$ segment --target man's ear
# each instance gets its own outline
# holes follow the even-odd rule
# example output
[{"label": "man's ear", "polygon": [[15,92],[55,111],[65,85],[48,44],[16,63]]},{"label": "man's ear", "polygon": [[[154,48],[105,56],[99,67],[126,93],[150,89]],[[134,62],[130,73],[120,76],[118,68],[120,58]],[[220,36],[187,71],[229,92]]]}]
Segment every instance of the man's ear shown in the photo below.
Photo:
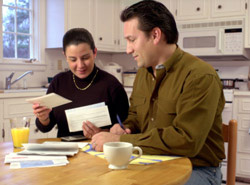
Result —
[{"label": "man's ear", "polygon": [[151,34],[153,35],[151,35],[153,39],[154,44],[158,44],[160,41],[162,36],[162,32],[160,28],[159,27],[155,27],[152,31]]}]

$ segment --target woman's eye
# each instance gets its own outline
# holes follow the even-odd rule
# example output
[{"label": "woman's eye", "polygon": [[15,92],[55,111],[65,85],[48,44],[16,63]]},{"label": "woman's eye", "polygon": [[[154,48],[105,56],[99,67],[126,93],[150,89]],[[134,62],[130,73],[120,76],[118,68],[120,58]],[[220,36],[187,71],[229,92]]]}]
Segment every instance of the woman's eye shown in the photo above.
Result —
[{"label": "woman's eye", "polygon": [[81,58],[81,60],[86,60],[90,58],[88,57],[85,57]]}]

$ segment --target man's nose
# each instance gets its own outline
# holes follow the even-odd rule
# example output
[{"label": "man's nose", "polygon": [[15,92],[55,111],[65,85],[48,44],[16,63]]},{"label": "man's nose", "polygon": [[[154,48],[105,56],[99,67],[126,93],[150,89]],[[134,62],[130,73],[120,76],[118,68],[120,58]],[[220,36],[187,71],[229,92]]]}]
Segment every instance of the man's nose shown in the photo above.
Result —
[{"label": "man's nose", "polygon": [[133,50],[130,44],[128,43],[127,42],[126,53],[129,54],[133,53]]}]

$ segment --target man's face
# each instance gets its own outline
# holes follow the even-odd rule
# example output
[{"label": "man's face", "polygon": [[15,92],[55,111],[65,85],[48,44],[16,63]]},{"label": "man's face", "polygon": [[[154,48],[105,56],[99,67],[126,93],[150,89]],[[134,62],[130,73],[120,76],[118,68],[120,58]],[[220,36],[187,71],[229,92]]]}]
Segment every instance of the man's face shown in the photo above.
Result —
[{"label": "man's face", "polygon": [[127,47],[126,51],[127,53],[132,55],[133,57],[137,62],[138,67],[150,67],[154,61],[152,61],[154,57],[153,56],[154,53],[152,49],[153,45],[154,46],[152,37],[151,36],[147,37],[144,32],[138,29],[138,19],[136,18],[132,18],[124,23],[124,36],[127,41]]}]

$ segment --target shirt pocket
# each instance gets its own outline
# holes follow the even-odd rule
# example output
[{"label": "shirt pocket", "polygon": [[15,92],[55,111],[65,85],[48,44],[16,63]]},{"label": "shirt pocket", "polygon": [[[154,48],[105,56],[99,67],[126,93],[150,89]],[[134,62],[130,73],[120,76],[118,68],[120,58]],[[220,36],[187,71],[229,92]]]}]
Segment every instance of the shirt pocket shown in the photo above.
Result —
[{"label": "shirt pocket", "polygon": [[145,115],[148,110],[147,111],[146,101],[146,97],[140,96],[135,96],[133,99],[133,109],[136,111],[137,115],[137,119],[141,120],[139,121],[143,120],[143,119]]},{"label": "shirt pocket", "polygon": [[173,122],[177,115],[176,108],[176,104],[177,102],[173,100],[167,100],[161,99],[158,104],[157,119],[158,119],[157,123],[160,125],[158,126],[165,127],[173,124]]}]

